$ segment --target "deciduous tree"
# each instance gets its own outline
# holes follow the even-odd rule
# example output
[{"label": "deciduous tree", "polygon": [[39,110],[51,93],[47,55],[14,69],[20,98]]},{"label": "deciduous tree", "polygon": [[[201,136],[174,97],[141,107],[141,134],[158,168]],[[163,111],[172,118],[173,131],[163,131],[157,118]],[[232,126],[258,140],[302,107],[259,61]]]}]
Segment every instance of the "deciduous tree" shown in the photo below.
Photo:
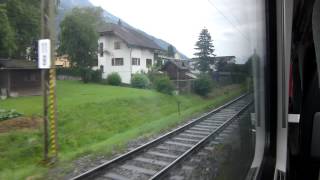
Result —
[{"label": "deciduous tree", "polygon": [[30,51],[32,51],[32,44],[39,39],[40,31],[40,0],[1,0],[0,3],[1,15],[0,19],[1,23],[0,29],[1,29],[0,41],[5,43],[1,43],[1,57],[10,57],[15,58],[24,59],[28,56],[27,49],[29,48]]},{"label": "deciduous tree", "polygon": [[16,49],[16,45],[14,35],[14,33],[11,26],[10,25],[9,20],[7,16],[7,12],[5,6],[6,5],[0,5],[0,25],[1,23],[0,30],[0,57],[11,57],[13,53]]},{"label": "deciduous tree", "polygon": [[[59,50],[59,54],[66,54],[70,57],[71,63],[75,67],[80,69],[85,72],[91,69],[91,67],[95,64],[97,60],[98,36],[97,28],[103,24],[102,13],[103,12],[101,8],[74,8],[70,13],[66,15],[60,25],[61,31],[59,37],[60,43]],[[83,76],[86,76],[86,73],[83,73]]]}]

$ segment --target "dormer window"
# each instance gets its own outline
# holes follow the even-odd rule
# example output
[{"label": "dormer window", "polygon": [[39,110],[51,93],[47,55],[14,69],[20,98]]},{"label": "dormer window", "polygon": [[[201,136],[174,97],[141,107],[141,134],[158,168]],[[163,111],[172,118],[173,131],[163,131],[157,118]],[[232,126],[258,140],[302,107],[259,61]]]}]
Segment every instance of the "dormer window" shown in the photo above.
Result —
[{"label": "dormer window", "polygon": [[118,41],[114,42],[114,49],[120,49],[120,43],[121,42]]}]

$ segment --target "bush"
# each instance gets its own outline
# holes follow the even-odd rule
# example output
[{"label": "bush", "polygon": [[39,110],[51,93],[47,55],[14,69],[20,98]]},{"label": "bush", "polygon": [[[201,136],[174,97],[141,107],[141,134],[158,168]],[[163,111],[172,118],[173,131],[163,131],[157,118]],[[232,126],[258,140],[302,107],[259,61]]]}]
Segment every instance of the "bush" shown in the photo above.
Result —
[{"label": "bush", "polygon": [[100,70],[91,70],[91,77],[90,81],[93,82],[100,83],[102,80],[102,71]]},{"label": "bush", "polygon": [[91,80],[92,73],[91,72],[92,70],[88,68],[80,68],[80,76],[83,82],[86,83],[90,82]]},{"label": "bush", "polygon": [[211,82],[211,78],[210,77],[205,75],[200,75],[202,76],[198,76],[200,77],[194,81],[193,87],[193,91],[197,94],[203,96],[207,96],[208,94],[211,90],[212,86]]},{"label": "bush", "polygon": [[154,86],[157,91],[163,93],[171,95],[174,89],[174,87],[168,76],[160,76],[162,77],[157,77],[154,82]]},{"label": "bush", "polygon": [[102,78],[102,74],[101,70],[93,70],[89,68],[80,68],[74,67],[72,68],[57,68],[56,71],[57,75],[62,75],[76,77],[81,77],[81,78],[84,83],[93,82],[97,82],[97,83],[101,82]]},{"label": "bush", "polygon": [[144,89],[149,87],[150,83],[149,78],[144,74],[134,74],[132,77],[131,82],[131,86],[135,88],[139,88]]},{"label": "bush", "polygon": [[157,71],[159,70],[154,67],[153,67],[147,72],[147,76],[152,84],[153,83],[154,83],[156,79],[164,75],[162,74],[161,74]]},{"label": "bush", "polygon": [[107,82],[107,84],[115,86],[120,86],[121,84],[121,78],[119,74],[115,72],[113,73],[112,73],[108,75],[106,80]]},{"label": "bush", "polygon": [[81,75],[81,70],[78,68],[73,67],[69,68],[57,68],[56,71],[57,75],[64,75],[76,77],[80,77]]}]

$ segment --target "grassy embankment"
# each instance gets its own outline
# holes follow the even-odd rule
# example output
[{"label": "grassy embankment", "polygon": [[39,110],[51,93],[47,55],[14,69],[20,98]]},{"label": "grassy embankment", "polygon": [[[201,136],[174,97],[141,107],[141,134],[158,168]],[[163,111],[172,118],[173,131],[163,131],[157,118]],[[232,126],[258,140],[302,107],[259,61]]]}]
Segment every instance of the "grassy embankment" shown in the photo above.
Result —
[{"label": "grassy embankment", "polygon": [[[170,96],[158,93],[151,90],[142,90],[130,88],[109,86],[93,84],[82,84],[81,82],[69,81],[58,81],[57,87],[58,117],[59,161],[58,165],[67,166],[73,160],[85,154],[108,154],[115,150],[119,150],[124,147],[127,142],[141,136],[148,136],[158,133],[171,127],[191,116],[222,104],[227,101],[241,94],[245,89],[240,86],[231,86],[215,90],[209,98],[203,98],[193,95]],[[0,179],[24,179],[31,176],[36,177],[44,176],[48,169],[40,165],[43,147],[42,127],[37,129],[27,129],[8,132],[0,134]],[[15,109],[26,116],[40,116],[42,111],[42,97],[23,97],[15,99],[9,99],[5,101],[0,101],[0,108],[11,109]],[[177,103],[178,99],[181,103],[181,115],[179,116],[177,110]]]}]

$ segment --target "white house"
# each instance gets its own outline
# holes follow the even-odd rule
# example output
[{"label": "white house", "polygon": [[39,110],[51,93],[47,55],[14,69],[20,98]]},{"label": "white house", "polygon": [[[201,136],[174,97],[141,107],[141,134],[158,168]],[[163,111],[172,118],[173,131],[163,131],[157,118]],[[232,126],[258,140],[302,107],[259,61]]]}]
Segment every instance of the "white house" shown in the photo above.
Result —
[{"label": "white house", "polygon": [[153,41],[139,32],[130,28],[124,27],[121,23],[117,24],[110,23],[100,31],[100,37],[98,41],[99,45],[98,64],[98,68],[102,69],[102,78],[106,78],[110,73],[116,72],[120,75],[123,83],[130,83],[132,74],[143,71],[147,72],[154,63],[155,54],[162,50],[154,41]]}]

